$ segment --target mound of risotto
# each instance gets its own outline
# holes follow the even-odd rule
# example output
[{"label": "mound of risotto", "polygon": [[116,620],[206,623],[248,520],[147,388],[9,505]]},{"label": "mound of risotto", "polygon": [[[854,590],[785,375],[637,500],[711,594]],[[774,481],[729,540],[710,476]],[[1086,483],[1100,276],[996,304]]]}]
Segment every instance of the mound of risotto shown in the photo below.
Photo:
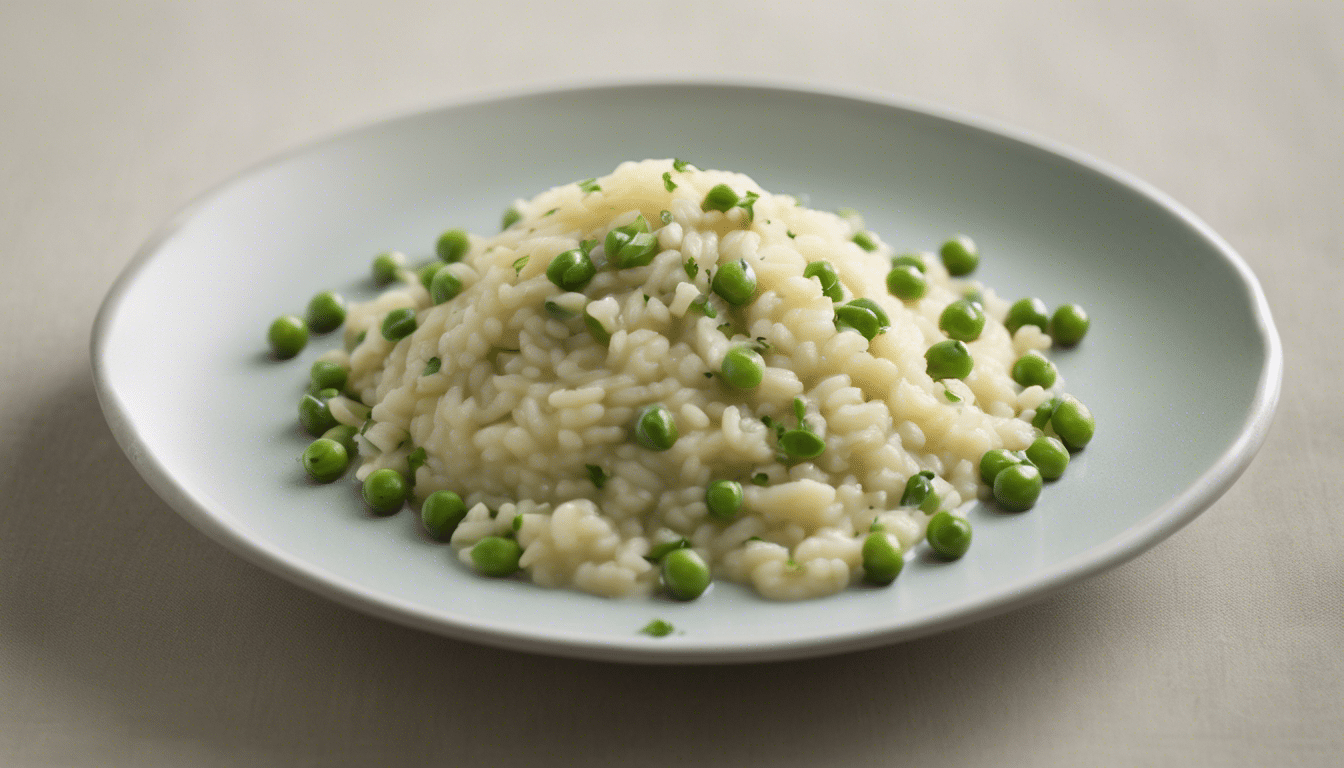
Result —
[{"label": "mound of risotto", "polygon": [[682,600],[698,597],[716,580],[739,581],[771,599],[802,599],[835,593],[860,580],[886,585],[899,575],[905,554],[923,540],[944,558],[961,557],[971,540],[962,509],[983,488],[1008,509],[1027,509],[1092,435],[1092,417],[1077,399],[1055,395],[1062,382],[1044,352],[1055,343],[1076,344],[1088,322],[1081,308],[1068,304],[1049,318],[1037,299],[1010,304],[968,277],[979,257],[968,237],[952,238],[939,253],[897,253],[855,215],[811,210],[791,196],[767,193],[745,174],[699,169],[678,160],[626,162],[608,176],[555,187],[509,209],[501,233],[485,238],[450,229],[438,242],[438,259],[417,269],[393,252],[375,261],[375,275],[391,284],[374,300],[345,307],[340,298],[321,294],[327,309],[344,311],[345,348],[324,353],[317,365],[341,381],[306,397],[321,450],[303,458],[315,478],[329,481],[355,460],[369,506],[383,514],[414,502],[429,535],[450,543],[466,566],[488,576],[512,576],[606,596],[646,595],[661,589]]}]

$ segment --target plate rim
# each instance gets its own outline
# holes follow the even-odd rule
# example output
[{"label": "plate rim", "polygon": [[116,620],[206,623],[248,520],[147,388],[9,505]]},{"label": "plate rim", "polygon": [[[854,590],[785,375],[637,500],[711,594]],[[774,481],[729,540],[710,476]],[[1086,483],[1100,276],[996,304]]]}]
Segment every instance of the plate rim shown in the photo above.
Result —
[{"label": "plate rim", "polygon": [[[668,76],[562,80],[477,92],[368,121],[302,143],[245,167],[195,196],[146,239],[112,283],[95,317],[90,342],[91,368],[97,398],[114,437],[139,474],[167,504],[205,535],[262,569],[351,608],[402,624],[457,639],[521,651],[602,661],[675,664],[763,662],[843,653],[914,639],[1013,610],[1071,584],[1123,564],[1164,540],[1208,508],[1242,475],[1266,439],[1282,391],[1283,349],[1263,288],[1243,258],[1206,223],[1167,194],[1133,174],[1065,144],[978,115],[869,88],[827,85],[774,78],[739,78]],[[113,322],[137,276],[197,211],[233,186],[299,156],[400,121],[470,107],[579,93],[668,87],[754,91],[783,95],[829,98],[910,113],[1007,140],[1036,152],[1061,158],[1075,166],[1113,181],[1157,205],[1208,244],[1232,268],[1244,293],[1265,349],[1254,396],[1236,437],[1216,460],[1180,493],[1117,535],[1031,575],[945,606],[914,621],[876,631],[837,633],[819,638],[784,640],[767,646],[665,639],[654,642],[637,635],[624,642],[613,638],[581,637],[451,618],[350,581],[231,528],[175,480],[147,446],[109,377],[105,354]]]}]

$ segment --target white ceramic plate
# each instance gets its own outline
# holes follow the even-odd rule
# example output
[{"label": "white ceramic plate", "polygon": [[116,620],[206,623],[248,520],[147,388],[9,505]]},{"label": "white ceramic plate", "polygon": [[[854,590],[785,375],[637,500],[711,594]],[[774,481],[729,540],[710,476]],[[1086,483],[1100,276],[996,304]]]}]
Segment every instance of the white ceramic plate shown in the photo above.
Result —
[{"label": "white ceramic plate", "polygon": [[[93,360],[99,396],[113,432],[142,475],[168,503],[206,534],[276,574],[364,611],[450,636],[531,651],[622,661],[719,662],[779,659],[859,649],[926,634],[1001,612],[1131,558],[1172,533],[1213,502],[1243,471],[1264,437],[1279,394],[1281,349],[1262,291],[1243,261],[1207,227],[1165,196],[1122,172],[1048,142],[975,119],[869,94],[741,84],[642,83],[524,93],[459,104],[346,133],[244,173],[197,201],[148,243],[111,289],[93,331]],[[750,174],[768,190],[807,194],[814,208],[854,207],[897,248],[931,248],[951,233],[969,232],[983,249],[979,277],[1007,297],[1038,295],[1050,304],[1077,301],[1090,311],[1094,327],[1081,347],[1055,357],[1071,391],[1093,409],[1098,436],[1028,514],[1006,515],[978,505],[970,511],[975,540],[966,558],[948,565],[915,555],[890,589],[853,588],[837,596],[800,603],[769,603],[734,585],[720,585],[699,601],[612,600],[473,576],[420,534],[410,509],[384,520],[365,514],[353,480],[313,488],[295,461],[306,443],[294,420],[309,362],[336,340],[322,337],[287,365],[266,359],[265,329],[277,313],[301,312],[312,293],[334,288],[354,297],[373,295],[364,279],[373,253],[392,248],[428,259],[437,233],[452,225],[492,233],[509,201],[561,183],[608,172],[623,160],[673,156]],[[678,632],[657,640],[636,631],[655,617],[673,622]]]}]

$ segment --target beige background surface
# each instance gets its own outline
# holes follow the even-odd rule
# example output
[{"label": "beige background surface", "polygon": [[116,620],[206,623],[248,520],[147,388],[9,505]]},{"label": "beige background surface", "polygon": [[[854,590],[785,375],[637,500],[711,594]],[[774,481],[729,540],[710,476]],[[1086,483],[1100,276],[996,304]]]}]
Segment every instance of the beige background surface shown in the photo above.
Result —
[{"label": "beige background surface", "polygon": [[[1003,3],[835,3],[830,14],[803,2],[497,3],[3,3],[0,15],[0,427],[0,764],[113,766],[458,764],[525,765],[1338,765],[1344,758],[1344,415],[1338,392],[1344,264],[1344,5],[1337,2]],[[1026,608],[955,631],[871,652],[792,663],[703,669],[625,667],[524,655],[451,641],[362,616],[264,573],[204,538],[155,497],[111,439],[92,390],[86,342],[99,299],[142,241],[187,201],[241,168],[345,127],[495,89],[612,74],[743,75],[870,87],[991,117],[1070,144],[1134,172],[1180,200],[1237,247],[1263,281],[1286,347],[1286,378],[1278,418],[1262,452],[1237,486],[1190,526],[1137,560]]]}]

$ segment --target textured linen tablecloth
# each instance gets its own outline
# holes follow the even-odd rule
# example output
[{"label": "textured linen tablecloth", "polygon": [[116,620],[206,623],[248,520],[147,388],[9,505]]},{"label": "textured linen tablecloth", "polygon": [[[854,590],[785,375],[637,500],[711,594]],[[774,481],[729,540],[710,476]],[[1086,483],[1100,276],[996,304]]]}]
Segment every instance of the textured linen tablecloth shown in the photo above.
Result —
[{"label": "textured linen tablecloth", "polygon": [[[1344,733],[1344,411],[1339,400],[1341,275],[1344,271],[1344,5],[1338,2],[880,3],[713,2],[568,4],[567,3],[6,3],[0,7],[0,310],[4,331],[0,377],[0,764],[129,766],[240,765],[829,765],[1341,765]],[[346,127],[494,89],[616,74],[752,76],[877,89],[990,117],[1065,142],[1146,178],[1200,215],[1241,253],[1262,281],[1285,345],[1286,374],[1279,414],[1262,451],[1236,486],[1188,527],[1137,560],[1009,614],[917,641],[829,659],[717,668],[628,667],[519,654],[448,640],[356,613],[265,573],[205,538],[158,500],[114,443],[94,396],[86,346],[98,302],[142,241],[186,202],[243,167]]]}]

